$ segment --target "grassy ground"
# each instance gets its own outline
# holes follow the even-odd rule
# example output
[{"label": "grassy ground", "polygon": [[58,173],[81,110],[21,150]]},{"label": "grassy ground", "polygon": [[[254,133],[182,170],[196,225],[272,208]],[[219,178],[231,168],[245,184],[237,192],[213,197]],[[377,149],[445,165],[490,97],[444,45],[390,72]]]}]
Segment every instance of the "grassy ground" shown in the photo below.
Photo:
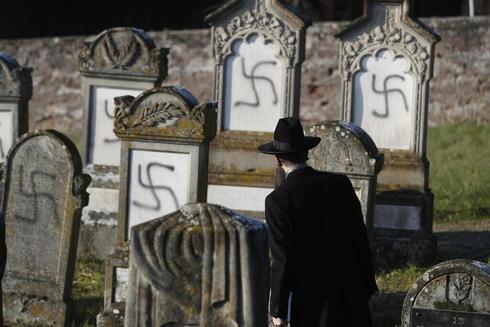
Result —
[{"label": "grassy ground", "polygon": [[[431,164],[430,177],[430,184],[435,197],[435,218],[434,229],[438,242],[437,262],[455,258],[474,259],[490,263],[490,141],[490,125],[478,126],[472,123],[457,124],[429,129],[428,144],[428,156]],[[399,325],[400,313],[406,291],[410,286],[428,267],[406,267],[390,271],[378,272],[377,279],[381,293],[372,302],[374,322],[376,327],[394,327]],[[91,259],[80,259],[78,262],[73,293],[75,302],[75,326],[95,326],[95,316],[102,309],[103,287],[103,262]]]}]

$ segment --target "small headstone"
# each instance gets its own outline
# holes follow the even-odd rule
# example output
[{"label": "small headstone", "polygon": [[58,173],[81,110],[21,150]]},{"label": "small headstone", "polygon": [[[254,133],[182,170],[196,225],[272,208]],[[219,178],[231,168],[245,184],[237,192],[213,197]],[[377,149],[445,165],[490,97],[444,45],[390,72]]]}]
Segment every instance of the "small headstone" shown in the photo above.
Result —
[{"label": "small headstone", "polygon": [[451,260],[439,264],[424,273],[412,286],[406,296],[402,312],[402,327],[442,327],[451,326],[474,327],[483,327],[490,326],[490,266],[480,262],[469,260]]},{"label": "small headstone", "polygon": [[267,228],[263,222],[243,216],[219,206],[201,203],[184,205],[181,210],[131,228],[131,250],[128,298],[126,306],[125,326],[137,326],[143,321],[150,326],[191,326],[214,327],[237,326],[249,327],[256,326],[267,326],[268,314],[267,310],[269,289],[268,280],[269,266]]},{"label": "small headstone", "polygon": [[377,175],[381,169],[383,164],[383,155],[378,153],[378,149],[368,134],[359,127],[351,123],[331,121],[312,126],[307,132],[308,135],[313,136],[320,137],[321,141],[318,146],[310,151],[308,163],[314,168],[318,170],[347,175],[353,186],[360,201],[366,225],[370,231],[373,220]]},{"label": "small headstone", "polygon": [[292,7],[281,1],[251,0],[245,0],[238,2],[228,2],[205,18],[211,25],[213,55],[215,67],[215,79],[214,94],[218,107],[218,134],[211,144],[209,187],[208,201],[222,205],[255,216],[263,216],[265,197],[272,191],[275,184],[275,171],[276,165],[273,158],[262,155],[256,150],[257,146],[270,140],[278,119],[285,117],[299,117],[299,106],[301,67],[304,57],[305,31],[311,21],[301,15]]},{"label": "small headstone", "polygon": [[[117,218],[118,202],[118,189],[119,177],[118,168],[120,164],[120,141],[113,132],[114,106],[114,98],[125,95],[136,96],[145,90],[161,84],[162,80],[167,76],[167,60],[168,48],[157,48],[154,42],[143,30],[127,27],[119,27],[105,30],[94,38],[86,42],[80,52],[78,65],[82,78],[82,89],[84,102],[83,133],[81,143],[84,170],[93,177],[93,183],[88,191],[93,196],[89,207],[85,209],[82,216],[84,224],[88,226],[96,224],[100,228],[111,229],[101,235],[110,235],[114,233]],[[98,256],[104,256],[110,253],[106,250],[112,246],[114,239],[97,239],[97,244],[103,249],[87,248],[83,251]]]},{"label": "small headstone", "polygon": [[[429,89],[429,83],[433,75],[435,44],[439,41],[439,37],[419,22],[411,17],[411,0],[366,0],[366,11],[363,18],[357,20],[338,35],[341,41],[340,61],[342,84],[342,120],[358,125],[370,135],[385,157],[385,165],[378,177],[377,193],[373,232],[379,235],[374,237],[377,260],[384,264],[413,262],[424,264],[430,260],[435,248],[435,242],[432,233],[433,197],[428,185],[428,173],[429,167],[426,153]],[[389,252],[398,262],[392,262],[386,257],[382,257]]]},{"label": "small headstone", "polygon": [[70,299],[76,256],[81,210],[89,202],[86,188],[90,182],[90,176],[81,173],[82,166],[80,157],[73,143],[63,135],[55,131],[48,130],[29,133],[18,139],[11,149],[7,157],[4,179],[4,197],[2,206],[5,222],[7,253],[7,264],[3,284],[3,303],[6,322],[13,325],[26,324],[49,326],[69,326],[72,308]]},{"label": "small headstone", "polygon": [[[106,283],[105,312],[100,315],[99,326],[106,326],[114,309],[123,313],[127,285],[128,251],[127,246],[131,227],[175,211],[188,202],[206,202],[209,143],[216,133],[216,112],[214,103],[206,103],[200,104],[190,92],[183,88],[174,86],[166,86],[147,90],[137,97],[127,96],[116,98],[114,129],[117,136],[122,141],[121,156],[119,200],[119,214],[117,232],[116,252],[108,258],[106,272]],[[117,315],[112,321],[118,321],[123,314]]]},{"label": "small headstone", "polygon": [[0,52],[0,162],[5,161],[7,153],[17,138],[28,131],[28,102],[32,94],[32,68],[21,67],[17,61],[12,57],[4,52]]}]

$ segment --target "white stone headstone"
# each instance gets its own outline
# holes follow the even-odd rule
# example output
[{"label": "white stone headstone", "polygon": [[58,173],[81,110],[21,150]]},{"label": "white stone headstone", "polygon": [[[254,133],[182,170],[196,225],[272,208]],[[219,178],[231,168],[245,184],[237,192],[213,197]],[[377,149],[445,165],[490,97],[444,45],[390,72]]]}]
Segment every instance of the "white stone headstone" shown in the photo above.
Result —
[{"label": "white stone headstone", "polygon": [[12,118],[12,110],[6,110],[0,107],[0,161],[5,161],[7,153],[13,142],[12,135],[13,135],[12,126],[13,119]]}]

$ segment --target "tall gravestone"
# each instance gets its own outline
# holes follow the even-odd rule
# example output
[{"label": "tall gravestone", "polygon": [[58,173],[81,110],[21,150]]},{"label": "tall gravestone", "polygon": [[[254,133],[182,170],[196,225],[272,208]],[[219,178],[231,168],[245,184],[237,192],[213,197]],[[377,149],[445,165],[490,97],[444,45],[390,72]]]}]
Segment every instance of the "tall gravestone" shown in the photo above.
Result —
[{"label": "tall gravestone", "polygon": [[7,153],[10,148],[17,138],[28,131],[28,102],[32,94],[32,68],[21,67],[17,61],[12,57],[4,52],[0,52],[0,162],[5,161]]},{"label": "tall gravestone", "polygon": [[212,202],[256,216],[263,216],[265,196],[271,192],[275,183],[275,171],[276,165],[272,157],[260,155],[256,150],[257,146],[270,140],[278,119],[285,117],[299,117],[299,107],[301,67],[304,57],[305,31],[310,22],[284,1],[274,0],[234,0],[228,2],[206,17],[211,26],[213,55],[215,67],[214,94],[218,107],[218,135],[211,144],[208,202]]},{"label": "tall gravestone", "polygon": [[342,85],[342,118],[359,126],[369,134],[385,156],[385,165],[378,178],[378,193],[376,201],[374,225],[375,254],[388,263],[392,261],[428,262],[435,248],[435,241],[432,235],[433,195],[429,189],[428,180],[429,165],[426,155],[429,85],[433,72],[435,44],[440,38],[411,16],[411,2],[407,0],[366,0],[366,11],[363,17],[357,20],[337,36],[341,39],[340,58]]},{"label": "tall gravestone", "polygon": [[145,326],[191,326],[214,327],[236,326],[249,327],[267,326],[268,318],[268,299],[269,291],[268,278],[269,268],[267,227],[263,222],[240,215],[232,211],[216,205],[199,203],[185,205],[180,210],[154,220],[133,227],[131,231],[131,249],[128,300],[126,306],[125,326],[140,326],[143,321]]},{"label": "tall gravestone", "polygon": [[[85,171],[93,177],[93,183],[89,189],[92,199],[89,207],[84,210],[83,222],[89,225],[98,224],[99,228],[92,229],[90,235],[81,235],[93,237],[85,244],[94,244],[93,248],[85,250],[99,256],[107,255],[113,240],[106,237],[114,230],[117,221],[118,199],[118,168],[120,164],[120,142],[113,132],[114,106],[114,98],[119,96],[128,95],[136,96],[145,90],[160,85],[167,74],[167,60],[168,48],[157,48],[154,42],[143,30],[127,27],[119,27],[105,30],[94,38],[86,42],[80,52],[78,65],[82,78],[82,90],[84,102],[83,133],[81,142],[82,156]],[[104,230],[110,228],[109,232]]]},{"label": "tall gravestone", "polygon": [[490,266],[476,261],[459,259],[444,262],[435,266],[423,274],[412,286],[406,296],[402,312],[402,327],[443,327],[450,326],[473,327],[483,327],[490,326]]},{"label": "tall gravestone", "polygon": [[87,186],[90,182],[90,176],[82,174],[82,163],[75,145],[65,136],[55,131],[49,130],[25,134],[15,142],[8,154],[3,181],[4,187],[4,195],[2,207],[5,223],[7,254],[7,264],[3,284],[3,301],[6,324],[16,325],[25,324],[48,326],[70,326],[72,304],[70,298],[76,259],[76,254],[81,213],[82,208],[88,204]]},{"label": "tall gravestone", "polygon": [[365,222],[368,230],[371,231],[374,215],[374,203],[376,191],[377,176],[383,165],[383,155],[379,153],[377,148],[370,136],[359,127],[351,123],[332,121],[316,124],[308,129],[307,135],[313,136],[322,138],[320,144],[309,152],[309,159],[308,163],[315,169],[332,173],[343,174],[348,176],[355,190],[360,202]]},{"label": "tall gravestone", "polygon": [[114,130],[118,138],[122,140],[119,199],[119,210],[116,252],[108,258],[106,268],[105,312],[99,316],[98,326],[109,326],[112,321],[122,321],[127,284],[129,232],[132,226],[140,224],[177,210],[187,202],[206,202],[209,143],[216,133],[216,112],[214,103],[206,103],[200,104],[190,92],[183,88],[174,86],[166,86],[147,90],[137,97],[125,96],[116,98],[116,107],[114,125]]}]

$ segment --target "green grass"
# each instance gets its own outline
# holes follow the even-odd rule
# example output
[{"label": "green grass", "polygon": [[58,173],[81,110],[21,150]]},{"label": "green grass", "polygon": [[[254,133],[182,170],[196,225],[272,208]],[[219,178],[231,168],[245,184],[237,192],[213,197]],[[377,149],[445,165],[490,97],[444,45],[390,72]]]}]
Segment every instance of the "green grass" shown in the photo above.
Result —
[{"label": "green grass", "polygon": [[428,138],[428,158],[430,162],[430,186],[435,196],[435,205],[434,216],[436,221],[455,221],[473,219],[490,219],[490,124],[479,125],[469,122],[455,125],[448,125],[429,129]]}]

